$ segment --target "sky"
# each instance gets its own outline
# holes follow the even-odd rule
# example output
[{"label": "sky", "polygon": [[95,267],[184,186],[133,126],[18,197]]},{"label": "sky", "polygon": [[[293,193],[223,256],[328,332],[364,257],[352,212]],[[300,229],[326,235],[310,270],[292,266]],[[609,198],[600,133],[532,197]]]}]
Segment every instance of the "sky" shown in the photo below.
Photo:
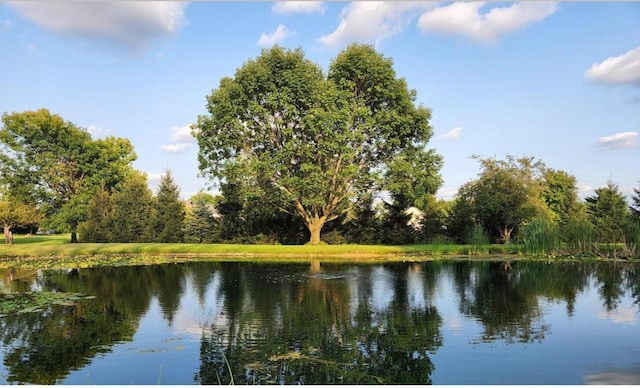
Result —
[{"label": "sky", "polygon": [[114,136],[130,138],[138,157],[133,166],[148,174],[150,187],[155,191],[161,175],[169,168],[185,200],[200,190],[215,192],[210,180],[199,175],[197,158],[198,146],[188,129],[206,110],[206,96],[244,63],[275,44],[304,51],[307,58],[327,70],[332,59],[352,42],[371,44],[386,57],[392,58],[395,70],[417,94],[416,103],[431,108],[434,134],[428,145],[445,158],[441,173],[444,183],[436,196],[451,200],[461,185],[478,177],[479,165],[472,155],[502,159],[508,154],[541,159],[547,166],[575,175],[582,198],[612,180],[626,196],[640,185],[640,2],[382,2],[140,2],[71,1],[0,2],[0,114],[44,108],[89,131],[94,138]]}]

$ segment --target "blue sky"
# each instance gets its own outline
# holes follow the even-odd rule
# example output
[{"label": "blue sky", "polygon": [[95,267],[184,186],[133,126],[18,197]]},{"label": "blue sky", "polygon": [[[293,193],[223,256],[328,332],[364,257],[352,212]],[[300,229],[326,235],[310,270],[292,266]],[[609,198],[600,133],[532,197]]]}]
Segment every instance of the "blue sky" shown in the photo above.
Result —
[{"label": "blue sky", "polygon": [[503,158],[506,154],[532,156],[543,160],[547,166],[574,174],[583,197],[611,179],[627,195],[640,185],[640,3],[630,2],[359,2],[108,2],[0,2],[0,114],[45,108],[90,131],[94,137],[113,136],[130,138],[139,157],[133,167],[148,173],[150,186],[155,190],[160,175],[169,167],[185,199],[209,185],[206,179],[198,178],[197,145],[187,129],[205,109],[205,96],[246,61],[259,55],[261,48],[277,44],[290,48],[302,47],[307,57],[325,69],[342,48],[353,42],[374,44],[383,55],[393,58],[396,71],[417,93],[417,101],[432,109],[434,134],[430,144],[444,157],[443,186],[437,196],[450,200],[460,185],[478,176],[479,168],[472,155]]}]

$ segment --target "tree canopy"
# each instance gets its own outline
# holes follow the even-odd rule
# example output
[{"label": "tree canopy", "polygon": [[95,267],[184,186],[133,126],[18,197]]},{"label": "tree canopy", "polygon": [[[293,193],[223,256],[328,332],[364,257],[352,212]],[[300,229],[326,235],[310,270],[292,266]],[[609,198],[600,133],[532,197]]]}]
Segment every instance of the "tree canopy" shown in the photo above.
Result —
[{"label": "tree canopy", "polygon": [[545,165],[540,161],[536,161],[531,157],[516,158],[508,154],[504,161],[494,158],[482,158],[478,156],[472,156],[480,162],[482,170],[477,180],[466,183],[458,190],[458,201],[454,213],[468,218],[468,225],[475,223],[482,225],[491,235],[505,243],[509,243],[513,231],[524,221],[532,218],[538,214],[549,212],[541,197],[541,183],[540,174]]},{"label": "tree canopy", "polygon": [[[277,46],[262,51],[261,55],[244,63],[236,72],[234,78],[224,77],[207,98],[207,115],[199,116],[193,130],[199,145],[199,162],[201,172],[217,180],[238,181],[240,188],[256,192],[282,211],[300,216],[310,231],[310,243],[319,243],[321,230],[325,223],[337,218],[351,207],[353,198],[362,191],[382,188],[385,172],[397,171],[403,174],[392,174],[394,187],[402,187],[400,179],[413,179],[413,186],[422,191],[434,193],[441,184],[439,173],[441,157],[425,147],[432,135],[429,109],[415,105],[416,92],[408,88],[405,80],[396,76],[391,59],[383,57],[370,46],[353,44],[343,51],[332,61],[326,77],[319,66],[306,59],[301,49],[287,50]],[[398,164],[400,159],[409,157],[409,164]],[[407,175],[407,167],[414,169]]]},{"label": "tree canopy", "polygon": [[606,186],[597,188],[594,195],[585,198],[589,217],[594,226],[602,242],[612,243],[622,241],[623,233],[623,224],[628,214],[628,207],[624,196],[619,190],[617,185],[609,181]]},{"label": "tree canopy", "polygon": [[72,242],[76,242],[76,228],[85,217],[89,200],[102,184],[109,188],[113,187],[124,178],[131,168],[130,164],[137,158],[129,139],[110,137],[103,139],[93,140],[88,132],[67,121],[45,109],[34,111],[26,111],[21,113],[3,114],[0,132],[0,142],[2,149],[0,153],[0,180],[11,196],[23,202],[32,204],[48,217],[52,225],[62,225],[72,233]]}]

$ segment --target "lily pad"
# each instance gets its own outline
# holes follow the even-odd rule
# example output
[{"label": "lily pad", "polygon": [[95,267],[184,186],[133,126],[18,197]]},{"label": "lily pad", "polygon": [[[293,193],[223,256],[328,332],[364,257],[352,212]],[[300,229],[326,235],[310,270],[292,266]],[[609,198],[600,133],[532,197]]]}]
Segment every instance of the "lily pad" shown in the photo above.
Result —
[{"label": "lily pad", "polygon": [[0,294],[0,318],[12,314],[16,314],[40,312],[46,307],[50,305],[54,305],[73,306],[82,300],[95,298],[95,296],[87,295],[79,293],[59,292],[27,292],[23,293],[16,293]]}]

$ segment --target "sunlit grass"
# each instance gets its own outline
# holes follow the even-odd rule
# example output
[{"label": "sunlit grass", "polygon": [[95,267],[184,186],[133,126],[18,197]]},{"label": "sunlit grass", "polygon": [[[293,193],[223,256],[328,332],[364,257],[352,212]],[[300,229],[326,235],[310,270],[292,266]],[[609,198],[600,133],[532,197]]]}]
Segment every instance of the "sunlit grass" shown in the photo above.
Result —
[{"label": "sunlit grass", "polygon": [[[371,259],[404,260],[408,257],[424,259],[441,258],[445,256],[464,256],[472,254],[474,249],[469,245],[440,244],[442,243],[394,246],[380,245],[357,245],[353,244],[337,245],[256,245],[222,244],[170,243],[82,243],[70,244],[70,234],[54,235],[15,236],[13,245],[0,245],[0,258],[5,259],[66,257],[120,255],[166,256],[186,258],[192,257],[253,258],[276,260],[301,258],[306,259],[311,258],[361,260]],[[498,255],[511,255],[519,253],[519,247],[515,245],[504,246],[487,244],[483,252]]]},{"label": "sunlit grass", "polygon": [[373,263],[403,261],[422,261],[450,259],[510,260],[531,258],[523,254],[522,244],[452,244],[437,240],[430,244],[403,245],[399,246],[345,244],[341,245],[252,245],[228,244],[162,243],[82,243],[70,244],[70,234],[61,235],[15,236],[15,245],[0,245],[0,268],[19,267],[29,269],[68,268],[83,268],[107,266],[142,265],[196,261],[243,261],[259,263],[306,262],[317,260],[340,263]]}]

